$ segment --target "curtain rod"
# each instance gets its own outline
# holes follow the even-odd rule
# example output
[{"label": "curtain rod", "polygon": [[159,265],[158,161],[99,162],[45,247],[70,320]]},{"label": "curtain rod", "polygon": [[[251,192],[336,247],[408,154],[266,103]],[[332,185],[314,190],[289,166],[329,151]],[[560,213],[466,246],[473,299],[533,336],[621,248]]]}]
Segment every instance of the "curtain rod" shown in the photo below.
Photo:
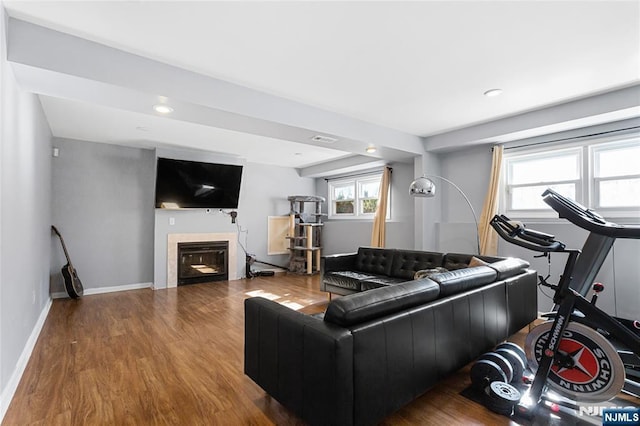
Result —
[{"label": "curtain rod", "polygon": [[[346,178],[360,176],[369,175],[377,173],[379,171],[374,170],[373,171],[358,173],[346,175],[342,175],[328,178],[324,178],[324,180],[328,182],[328,181]],[[390,173],[392,173],[394,168],[390,167],[385,167],[389,169]]]},{"label": "curtain rod", "polygon": [[505,147],[504,150],[514,149],[533,146],[542,145],[546,144],[566,141],[575,140],[597,136],[606,135],[608,134],[622,132],[635,129],[640,129],[640,125],[626,128],[607,131],[599,132],[585,135],[569,137],[552,140],[546,141],[537,142],[515,146],[509,147]]}]

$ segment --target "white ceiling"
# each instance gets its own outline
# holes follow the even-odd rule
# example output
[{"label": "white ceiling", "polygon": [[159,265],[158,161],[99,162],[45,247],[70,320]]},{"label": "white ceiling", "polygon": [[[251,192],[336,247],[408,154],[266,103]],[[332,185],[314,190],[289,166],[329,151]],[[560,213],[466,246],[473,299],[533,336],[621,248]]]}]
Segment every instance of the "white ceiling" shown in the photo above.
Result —
[{"label": "white ceiling", "polygon": [[[55,136],[101,142],[148,146],[182,146],[240,155],[249,161],[293,167],[303,167],[356,155],[373,159],[404,160],[416,154],[410,135],[423,137],[447,132],[634,85],[640,82],[640,1],[515,1],[333,2],[218,2],[150,1],[72,2],[44,1],[3,2],[10,16],[206,76],[212,81],[230,82],[296,105],[310,116],[329,113],[344,131],[341,135],[323,120],[289,114],[289,118],[265,111],[258,117],[284,129],[224,128],[201,117],[165,118],[115,102],[109,104],[87,94],[75,95],[60,88],[47,92],[32,78],[33,90],[41,95],[44,109]],[[340,141],[330,146],[311,142],[308,137],[289,135],[292,129],[337,136]],[[503,95],[490,99],[482,93],[491,88],[502,88]],[[371,156],[363,151],[367,144],[375,144],[380,150]],[[373,124],[357,138],[356,127]],[[257,117],[247,108],[231,112]],[[183,102],[197,104],[185,94]]]}]

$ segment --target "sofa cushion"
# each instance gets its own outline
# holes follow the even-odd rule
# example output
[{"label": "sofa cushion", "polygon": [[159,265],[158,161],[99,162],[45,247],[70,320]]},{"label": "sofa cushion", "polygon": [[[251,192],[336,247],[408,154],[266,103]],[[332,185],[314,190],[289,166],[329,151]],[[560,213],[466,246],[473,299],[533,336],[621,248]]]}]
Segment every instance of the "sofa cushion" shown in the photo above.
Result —
[{"label": "sofa cushion", "polygon": [[400,283],[408,281],[408,280],[402,278],[379,276],[378,277],[361,281],[361,291],[365,291],[387,286],[392,285],[396,285]]},{"label": "sofa cushion", "polygon": [[519,274],[525,271],[529,267],[529,263],[521,259],[517,258],[508,258],[492,263],[488,264],[487,266],[493,269],[497,272],[497,280],[502,280]]},{"label": "sofa cushion", "polygon": [[439,284],[440,288],[440,297],[444,297],[482,286],[494,282],[497,276],[497,272],[493,269],[487,266],[480,266],[476,267],[462,269],[431,275],[430,279]]},{"label": "sofa cushion", "polygon": [[394,251],[395,250],[389,249],[366,247],[359,247],[358,254],[355,263],[355,267],[357,271],[376,275],[390,275]]},{"label": "sofa cushion", "polygon": [[443,261],[444,255],[440,253],[406,250],[396,250],[393,256],[393,260],[390,275],[394,277],[403,278],[407,280],[413,280],[416,272],[420,270],[429,269],[441,266]]},{"label": "sofa cushion", "polygon": [[352,290],[357,291],[361,291],[361,281],[364,280],[377,278],[376,276],[371,274],[366,274],[354,271],[333,271],[325,274],[323,278],[324,282],[327,284]]},{"label": "sofa cushion", "polygon": [[422,279],[379,288],[342,297],[333,301],[329,304],[325,313],[324,321],[343,326],[349,326],[420,305],[438,298],[440,291],[439,285],[430,279]]}]

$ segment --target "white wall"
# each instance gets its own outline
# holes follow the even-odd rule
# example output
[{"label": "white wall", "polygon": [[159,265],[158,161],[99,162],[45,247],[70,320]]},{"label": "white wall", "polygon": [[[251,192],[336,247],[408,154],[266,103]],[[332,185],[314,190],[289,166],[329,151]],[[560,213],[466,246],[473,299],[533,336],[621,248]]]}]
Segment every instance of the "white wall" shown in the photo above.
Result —
[{"label": "white wall", "polygon": [[[436,251],[438,246],[438,230],[437,225],[441,219],[441,200],[437,198],[413,198],[414,208],[415,248],[419,250]],[[415,158],[414,165],[414,177],[430,175],[441,176],[441,169],[440,158],[438,154],[425,152],[424,155]]]},{"label": "white wall", "polygon": [[[413,249],[415,244],[413,200],[409,195],[408,190],[410,184],[414,177],[413,164],[396,163],[391,165],[393,170],[390,183],[391,190],[390,209],[391,218],[386,224],[386,247]],[[327,219],[323,228],[323,254],[331,254],[355,252],[359,246],[371,246],[372,220]],[[316,179],[316,192],[328,200],[327,189],[328,185],[326,179]],[[326,202],[322,209],[326,214],[328,207]]]},{"label": "white wall", "polygon": [[49,290],[49,263],[52,234],[50,229],[51,211],[51,134],[38,99],[35,95],[21,91],[15,80],[13,72],[6,60],[6,43],[5,34],[6,16],[4,8],[0,7],[0,167],[0,420],[4,415],[18,383],[50,305]]},{"label": "white wall", "polygon": [[[473,213],[461,194],[450,184],[441,180],[433,179],[438,188],[436,197],[425,200],[436,208],[440,202],[441,214],[441,220],[435,225],[435,232],[438,243],[438,250],[444,252],[477,253],[477,237],[474,220]],[[469,200],[479,220],[481,214],[487,186],[489,182],[491,163],[491,150],[489,146],[479,146],[440,155],[440,163],[442,176],[456,184],[462,190]]]}]

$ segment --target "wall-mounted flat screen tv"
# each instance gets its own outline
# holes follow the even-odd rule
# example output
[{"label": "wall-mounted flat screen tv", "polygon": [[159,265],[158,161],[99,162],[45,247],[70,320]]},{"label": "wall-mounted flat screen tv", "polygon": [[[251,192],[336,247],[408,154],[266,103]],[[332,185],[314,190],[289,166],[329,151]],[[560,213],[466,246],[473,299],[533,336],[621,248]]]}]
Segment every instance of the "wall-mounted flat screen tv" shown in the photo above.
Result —
[{"label": "wall-mounted flat screen tv", "polygon": [[164,158],[157,158],[157,165],[155,195],[155,207],[172,209],[187,208],[238,208],[240,187],[243,167],[239,165],[220,164]]}]

